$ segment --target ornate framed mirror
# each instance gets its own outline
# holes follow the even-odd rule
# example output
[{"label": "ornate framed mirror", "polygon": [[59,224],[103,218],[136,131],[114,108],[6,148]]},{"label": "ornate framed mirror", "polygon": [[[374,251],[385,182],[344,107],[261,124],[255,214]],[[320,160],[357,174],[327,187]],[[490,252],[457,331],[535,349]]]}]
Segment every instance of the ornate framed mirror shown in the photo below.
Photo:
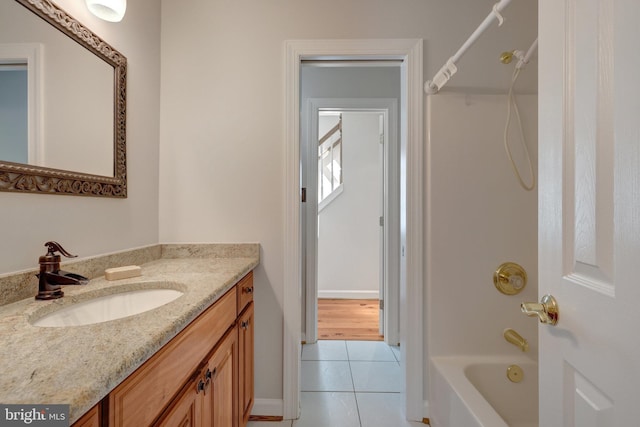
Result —
[{"label": "ornate framed mirror", "polygon": [[[0,6],[0,78],[2,68],[24,74],[24,95],[19,95],[17,104],[28,104],[23,113],[14,113],[3,120],[2,113],[8,109],[0,103],[0,191],[125,198],[127,193],[126,150],[126,87],[127,65],[126,57],[49,0],[15,0],[2,2]],[[7,83],[4,88],[15,89],[20,85]],[[16,145],[15,150],[1,148]]]}]

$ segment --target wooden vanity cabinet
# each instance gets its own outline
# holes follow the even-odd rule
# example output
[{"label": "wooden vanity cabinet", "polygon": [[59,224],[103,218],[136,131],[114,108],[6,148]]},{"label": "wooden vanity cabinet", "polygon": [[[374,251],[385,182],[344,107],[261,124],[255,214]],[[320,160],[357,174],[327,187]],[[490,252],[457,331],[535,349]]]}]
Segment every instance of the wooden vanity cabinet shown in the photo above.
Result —
[{"label": "wooden vanity cabinet", "polygon": [[239,376],[238,382],[239,390],[239,425],[243,427],[247,424],[253,405],[254,385],[254,304],[252,301],[238,318]]},{"label": "wooden vanity cabinet", "polygon": [[85,413],[82,417],[75,422],[72,427],[101,427],[101,408],[99,404],[98,404]]},{"label": "wooden vanity cabinet", "polygon": [[253,276],[251,272],[237,284],[238,292],[238,312],[239,314],[237,323],[238,333],[238,365],[239,369],[238,386],[238,425],[242,427],[246,426],[253,406],[254,386],[254,327]]},{"label": "wooden vanity cabinet", "polygon": [[111,392],[103,401],[103,409],[108,415],[108,427],[176,426],[185,427],[245,427],[253,404],[253,276],[251,272]]},{"label": "wooden vanity cabinet", "polygon": [[199,427],[204,425],[202,422],[202,411],[203,400],[201,394],[201,378],[193,377],[183,388],[178,396],[174,400],[170,407],[165,412],[159,421],[155,425],[159,427]]},{"label": "wooden vanity cabinet", "polygon": [[203,409],[203,426],[228,427],[238,427],[236,413],[237,415],[238,369],[237,364],[238,350],[236,329],[233,329],[227,336],[208,361],[205,376],[205,388],[204,393],[205,403]]},{"label": "wooden vanity cabinet", "polygon": [[185,386],[180,393],[154,426],[159,427],[194,427],[207,426],[236,427],[235,420],[237,399],[233,398],[237,391],[236,381],[237,375],[236,361],[237,355],[237,338],[235,328],[229,331],[216,348],[205,363]]}]

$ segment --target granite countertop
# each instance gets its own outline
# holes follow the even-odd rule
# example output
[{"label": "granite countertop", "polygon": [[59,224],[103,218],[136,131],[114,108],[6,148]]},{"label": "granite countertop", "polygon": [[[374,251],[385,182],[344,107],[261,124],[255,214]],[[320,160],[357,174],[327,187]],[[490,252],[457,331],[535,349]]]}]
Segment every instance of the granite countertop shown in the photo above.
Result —
[{"label": "granite countertop", "polygon": [[[15,403],[42,404],[70,404],[70,419],[72,423],[103,398],[250,271],[256,267],[259,261],[258,256],[231,256],[226,257],[202,258],[162,258],[142,264],[142,276],[108,282],[103,276],[93,279],[85,286],[64,286],[64,298],[50,301],[37,301],[31,298],[0,306],[0,367],[0,402],[7,404]],[[165,305],[137,315],[98,324],[69,327],[34,327],[29,321],[68,305],[98,296],[130,290],[159,287],[176,289],[185,293],[179,298]]]}]

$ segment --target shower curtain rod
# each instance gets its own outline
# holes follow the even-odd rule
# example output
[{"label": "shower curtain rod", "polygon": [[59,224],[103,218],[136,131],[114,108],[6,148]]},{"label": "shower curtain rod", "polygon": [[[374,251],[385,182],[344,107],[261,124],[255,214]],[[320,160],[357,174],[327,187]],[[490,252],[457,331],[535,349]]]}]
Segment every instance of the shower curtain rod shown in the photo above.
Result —
[{"label": "shower curtain rod", "polygon": [[426,82],[424,86],[426,94],[436,94],[449,80],[457,71],[456,63],[463,55],[477,40],[480,36],[492,23],[494,19],[498,21],[500,27],[505,20],[500,13],[512,0],[501,0],[494,5],[492,10],[484,20],[455,54],[446,63],[436,74],[433,79]]}]

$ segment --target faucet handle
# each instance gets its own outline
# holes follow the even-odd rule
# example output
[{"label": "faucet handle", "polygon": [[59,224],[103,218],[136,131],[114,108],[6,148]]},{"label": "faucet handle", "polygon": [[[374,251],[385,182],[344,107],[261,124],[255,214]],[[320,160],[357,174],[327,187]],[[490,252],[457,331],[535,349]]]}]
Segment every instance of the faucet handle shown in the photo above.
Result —
[{"label": "faucet handle", "polygon": [[45,243],[45,245],[48,249],[48,251],[47,256],[51,256],[55,255],[56,250],[66,257],[70,258],[74,258],[78,256],[77,255],[73,255],[69,253],[58,243],[54,241],[50,241]]},{"label": "faucet handle", "polygon": [[537,316],[541,323],[556,325],[558,321],[559,313],[558,305],[555,299],[552,295],[544,295],[542,298],[540,303],[524,302],[521,305],[521,311],[528,316]]}]

